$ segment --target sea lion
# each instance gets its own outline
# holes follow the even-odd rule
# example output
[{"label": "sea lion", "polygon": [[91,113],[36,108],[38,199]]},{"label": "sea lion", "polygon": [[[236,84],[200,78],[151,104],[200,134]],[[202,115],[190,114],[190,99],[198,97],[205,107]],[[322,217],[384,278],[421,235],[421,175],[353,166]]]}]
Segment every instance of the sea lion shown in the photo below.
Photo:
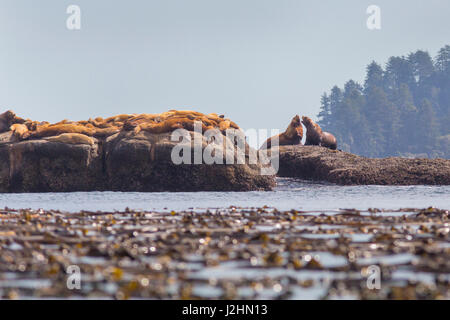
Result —
[{"label": "sea lion", "polygon": [[303,115],[302,120],[303,125],[305,125],[306,129],[306,138],[305,145],[316,145],[321,146],[335,150],[337,149],[337,141],[335,137],[331,133],[322,131],[321,127],[311,119]]},{"label": "sea lion", "polygon": [[337,148],[337,140],[334,135],[328,132],[324,132],[323,131],[322,136],[321,146],[334,150],[338,149]]},{"label": "sea lion", "polygon": [[189,131],[195,131],[195,124],[197,121],[200,125],[202,132],[216,128],[207,121],[203,121],[200,119],[191,119],[187,117],[183,116],[174,116],[168,118],[161,122],[157,123],[143,123],[138,126],[140,129],[135,130],[135,134],[141,130],[146,131],[152,133],[162,133],[171,132],[177,129],[185,129]]},{"label": "sea lion", "polygon": [[120,128],[117,126],[109,126],[111,127],[103,128],[96,128],[95,130],[94,137],[101,138],[105,138],[117,133],[120,132]]},{"label": "sea lion", "polygon": [[10,129],[13,133],[13,134],[16,138],[20,139],[28,133],[28,128],[25,124],[21,124],[17,123],[12,125],[11,125]]},{"label": "sea lion", "polygon": [[240,129],[239,126],[230,120],[215,114],[206,115],[198,112],[190,111],[178,111],[173,110],[159,114],[138,115],[129,119],[124,123],[123,128],[126,131],[133,130],[135,134],[141,131],[144,131],[152,133],[161,133],[170,132],[179,129],[185,129],[189,131],[194,131],[195,127],[195,123],[200,123],[203,132],[212,129],[219,129],[224,134],[227,129],[231,128],[236,129]]},{"label": "sea lion", "polygon": [[12,120],[14,119],[15,115],[12,111],[9,110],[1,114],[0,115],[0,133],[2,133],[10,130],[10,126],[12,125]]},{"label": "sea lion", "polygon": [[273,140],[277,136],[279,141],[278,145],[297,145],[301,144],[301,142],[303,135],[303,128],[301,124],[300,118],[298,115],[294,116],[286,130],[282,133],[272,137],[266,140],[260,149],[267,149],[271,148],[272,142],[272,138]]},{"label": "sea lion", "polygon": [[52,136],[56,136],[65,133],[76,133],[83,134],[88,136],[92,136],[95,134],[96,130],[87,126],[82,125],[75,123],[67,123],[66,121],[62,121],[64,122],[51,125],[44,125],[37,127],[36,131],[29,133],[29,135],[23,138],[42,138]]},{"label": "sea lion", "polygon": [[13,111],[9,110],[0,115],[0,133],[6,132],[11,130],[12,129],[10,127],[14,124],[24,124],[27,120],[21,118],[16,116],[16,115]]},{"label": "sea lion", "polygon": [[68,144],[80,144],[93,145],[94,143],[94,139],[83,134],[75,133],[64,133],[57,136],[53,136],[45,138],[43,139],[45,140],[53,142],[58,142]]}]

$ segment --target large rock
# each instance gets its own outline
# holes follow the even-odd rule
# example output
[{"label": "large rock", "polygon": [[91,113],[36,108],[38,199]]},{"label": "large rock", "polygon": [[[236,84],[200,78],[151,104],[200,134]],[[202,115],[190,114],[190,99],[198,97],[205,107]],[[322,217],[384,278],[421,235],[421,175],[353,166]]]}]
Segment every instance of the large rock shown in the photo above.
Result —
[{"label": "large rock", "polygon": [[[0,192],[58,192],[103,190],[126,191],[235,191],[268,190],[275,186],[275,177],[271,175],[261,175],[262,164],[249,164],[248,157],[244,164],[174,164],[171,158],[172,149],[178,142],[171,141],[169,133],[156,134],[143,131],[136,134],[132,131],[122,131],[105,139],[90,138],[82,135],[77,135],[77,139],[48,137],[36,140],[17,141],[10,132],[0,134]],[[199,135],[203,150],[207,146],[206,139],[200,134],[189,131],[192,141],[195,134]],[[230,143],[223,145],[224,155],[227,148],[233,152],[238,149]]]},{"label": "large rock", "polygon": [[3,192],[7,191],[16,192],[60,192],[97,190],[102,189],[103,182],[102,177],[101,156],[99,156],[98,144],[73,144],[54,142],[43,139],[17,142],[0,143],[0,158],[3,162],[0,166],[0,188]]},{"label": "large rock", "polygon": [[279,146],[279,170],[278,175],[284,177],[295,177],[308,180],[326,181],[342,185],[450,185],[450,160],[440,159],[417,159],[395,158],[375,159],[362,157],[345,152],[332,150],[317,146]]},{"label": "large rock", "polygon": [[[231,146],[231,142],[224,137],[227,142],[221,145],[214,145],[215,148],[222,148],[223,157],[222,164],[205,164],[203,160],[201,164],[194,164],[193,155],[191,159],[191,164],[174,164],[172,157],[172,150],[179,142],[171,141],[170,133],[154,134],[146,132],[135,134],[131,132],[121,132],[121,133],[108,138],[105,144],[105,166],[108,179],[108,185],[111,190],[130,191],[134,190],[145,191],[234,191],[267,190],[275,186],[275,176],[261,175],[262,164],[258,163],[253,165],[248,163],[248,157],[245,164],[225,164],[226,152],[236,152],[235,148]],[[185,147],[192,148],[195,137],[201,142],[202,153],[207,146],[206,140],[200,133],[188,132],[189,141]]]}]

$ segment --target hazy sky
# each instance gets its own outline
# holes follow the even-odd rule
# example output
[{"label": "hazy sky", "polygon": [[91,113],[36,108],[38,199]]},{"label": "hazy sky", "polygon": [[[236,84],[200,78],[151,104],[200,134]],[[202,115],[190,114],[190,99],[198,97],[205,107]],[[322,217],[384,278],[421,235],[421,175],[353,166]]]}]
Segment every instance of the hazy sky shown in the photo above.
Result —
[{"label": "hazy sky", "polygon": [[[0,110],[13,109],[21,116],[38,120],[58,121],[66,118],[74,120],[125,113],[155,113],[175,108],[222,113],[234,120],[243,128],[285,128],[294,114],[317,116],[321,94],[336,84],[341,86],[350,78],[363,82],[367,64],[372,60],[382,63],[391,55],[405,55],[416,49],[426,49],[433,57],[439,48],[450,43],[450,0],[371,0],[322,1],[282,0],[118,0],[0,0]],[[81,7],[81,31],[70,31],[66,28],[67,8],[71,3]],[[366,9],[371,3],[381,7],[381,30],[368,30]]]}]

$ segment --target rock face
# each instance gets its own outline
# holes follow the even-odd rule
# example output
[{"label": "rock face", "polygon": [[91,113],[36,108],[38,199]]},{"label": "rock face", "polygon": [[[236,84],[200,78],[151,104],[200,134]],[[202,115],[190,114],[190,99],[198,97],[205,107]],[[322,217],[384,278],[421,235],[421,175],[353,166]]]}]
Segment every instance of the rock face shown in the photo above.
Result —
[{"label": "rock face", "polygon": [[63,133],[59,130],[54,136],[32,137],[23,139],[12,130],[0,134],[0,192],[61,192],[86,191],[243,191],[272,189],[276,184],[274,175],[260,175],[263,167],[260,161],[251,165],[247,156],[242,164],[226,164],[226,153],[237,153],[237,147],[223,135],[225,144],[211,144],[200,132],[186,131],[187,142],[183,142],[188,148],[193,146],[193,141],[198,141],[202,152],[208,147],[217,150],[222,149],[224,164],[206,164],[204,160],[197,164],[175,164],[172,160],[172,149],[181,142],[171,140],[171,132],[156,133],[151,130],[135,130],[136,126],[131,126],[131,130],[120,129],[120,131],[105,137],[75,133]]},{"label": "rock face", "polygon": [[[154,134],[142,131],[137,134],[129,133],[124,133],[108,138],[104,146],[104,166],[108,180],[108,186],[110,190],[131,191],[135,190],[150,191],[234,191],[267,190],[275,186],[275,176],[261,175],[262,164],[249,164],[247,158],[245,164],[192,164],[174,164],[171,158],[173,148],[179,143],[170,140],[170,133]],[[195,138],[202,142],[201,147],[203,152],[207,145],[205,138],[200,133],[190,132],[191,142],[186,148],[190,147]],[[227,151],[224,146],[223,155]],[[234,147],[228,150],[234,152]],[[230,146],[231,142],[225,144]],[[194,163],[193,158],[190,162]]]},{"label": "rock face", "polygon": [[[47,192],[52,191],[57,192],[76,191],[101,190],[102,180],[102,170],[98,144],[69,144],[44,140],[37,140],[0,142],[0,192]],[[10,133],[3,133],[0,137]]]},{"label": "rock face", "polygon": [[279,170],[278,175],[284,177],[295,177],[308,180],[326,181],[342,185],[450,185],[450,160],[440,159],[416,159],[394,158],[377,159],[367,158],[344,152],[332,150],[317,146],[279,146]]}]

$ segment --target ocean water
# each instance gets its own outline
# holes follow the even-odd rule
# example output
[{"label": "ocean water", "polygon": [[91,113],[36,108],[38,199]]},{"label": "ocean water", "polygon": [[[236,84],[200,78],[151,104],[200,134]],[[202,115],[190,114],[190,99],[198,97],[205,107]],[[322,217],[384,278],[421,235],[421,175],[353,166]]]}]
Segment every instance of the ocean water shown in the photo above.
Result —
[{"label": "ocean water", "polygon": [[232,206],[245,207],[260,207],[265,206],[274,207],[280,210],[288,210],[292,209],[303,210],[332,211],[344,208],[352,208],[363,210],[370,208],[377,208],[389,210],[404,208],[424,208],[432,206],[443,209],[450,209],[450,186],[339,186],[331,184],[310,182],[287,178],[278,178],[278,186],[272,191],[238,192],[166,192],[152,193],[130,192],[89,192],[55,193],[0,194],[0,208],[7,207],[17,209],[22,208],[43,209],[48,210],[52,209],[71,212],[83,210],[96,211],[121,211],[127,208],[138,210],[201,210],[209,208],[224,208]]}]

